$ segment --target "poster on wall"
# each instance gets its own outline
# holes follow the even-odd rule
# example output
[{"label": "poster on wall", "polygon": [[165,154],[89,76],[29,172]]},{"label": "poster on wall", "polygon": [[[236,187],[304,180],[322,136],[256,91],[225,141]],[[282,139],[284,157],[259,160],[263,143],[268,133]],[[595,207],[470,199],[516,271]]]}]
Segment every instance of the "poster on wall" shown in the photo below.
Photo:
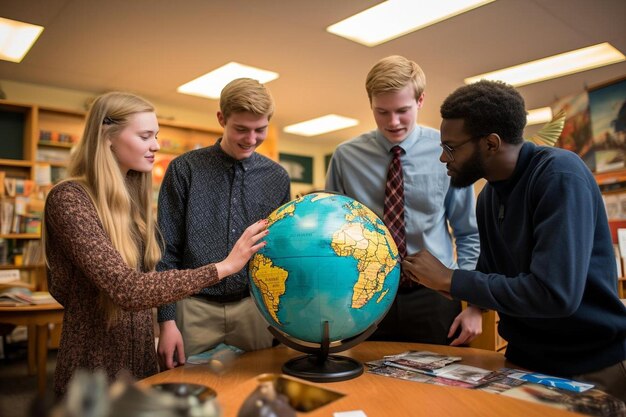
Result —
[{"label": "poster on wall", "polygon": [[279,163],[287,172],[292,182],[298,183],[313,184],[313,159],[312,157],[280,153],[279,156]]},{"label": "poster on wall", "polygon": [[596,166],[596,172],[603,172],[625,168],[626,154],[626,78],[594,88],[589,90],[589,106],[592,132],[593,148],[595,152]]},{"label": "poster on wall", "polygon": [[593,146],[589,107],[589,97],[587,91],[576,94],[570,95],[560,99],[551,106],[554,115],[563,110],[565,111],[566,117],[561,135],[555,146],[569,150],[579,155],[591,171],[596,171],[596,166],[595,151]]}]

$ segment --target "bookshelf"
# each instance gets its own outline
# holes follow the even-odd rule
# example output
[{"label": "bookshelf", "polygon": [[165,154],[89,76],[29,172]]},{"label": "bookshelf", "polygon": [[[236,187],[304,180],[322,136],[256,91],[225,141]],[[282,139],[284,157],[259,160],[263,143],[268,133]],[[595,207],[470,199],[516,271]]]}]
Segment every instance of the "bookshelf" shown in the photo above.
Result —
[{"label": "bookshelf", "polygon": [[616,261],[618,265],[618,276],[617,287],[619,298],[626,298],[626,268],[626,264],[624,254],[621,254],[617,247],[618,243],[617,230],[621,228],[626,228],[626,167],[622,169],[593,174],[602,192],[603,198],[607,212],[613,242],[616,247]]}]

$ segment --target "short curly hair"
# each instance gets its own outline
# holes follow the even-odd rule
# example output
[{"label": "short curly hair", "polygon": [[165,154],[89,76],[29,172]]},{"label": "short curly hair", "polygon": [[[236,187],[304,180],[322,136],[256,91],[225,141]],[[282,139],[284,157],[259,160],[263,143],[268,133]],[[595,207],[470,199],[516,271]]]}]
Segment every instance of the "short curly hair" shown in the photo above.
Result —
[{"label": "short curly hair", "polygon": [[497,81],[482,80],[475,83],[461,87],[456,90],[445,99],[440,109],[441,117],[445,119],[463,119],[466,132],[473,137],[494,133],[498,134],[503,141],[512,144],[520,144],[523,140],[523,132],[527,119],[524,100],[517,90],[512,86],[503,82]]}]

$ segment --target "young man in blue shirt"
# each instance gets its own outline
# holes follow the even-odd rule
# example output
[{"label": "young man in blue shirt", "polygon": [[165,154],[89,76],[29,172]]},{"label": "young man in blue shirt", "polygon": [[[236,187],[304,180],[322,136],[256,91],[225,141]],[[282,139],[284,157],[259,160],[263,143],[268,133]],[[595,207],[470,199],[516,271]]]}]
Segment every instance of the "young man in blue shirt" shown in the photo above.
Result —
[{"label": "young man in blue shirt", "polygon": [[[377,129],[339,145],[332,158],[326,180],[326,189],[347,195],[366,205],[382,219],[384,209],[386,177],[392,156],[392,148],[399,146],[404,184],[404,219],[407,253],[413,253],[423,248],[431,251],[449,267],[474,268],[479,249],[474,209],[475,201],[473,189],[452,189],[446,171],[437,159],[439,152],[439,131],[416,124],[418,112],[424,101],[425,76],[420,67],[414,62],[400,56],[390,56],[379,61],[368,73],[366,87]],[[462,311],[460,302],[449,300],[437,292],[403,279],[394,303],[371,339],[457,345],[468,343],[482,331],[482,312],[474,306]],[[453,237],[456,244],[456,261],[454,256]]]}]

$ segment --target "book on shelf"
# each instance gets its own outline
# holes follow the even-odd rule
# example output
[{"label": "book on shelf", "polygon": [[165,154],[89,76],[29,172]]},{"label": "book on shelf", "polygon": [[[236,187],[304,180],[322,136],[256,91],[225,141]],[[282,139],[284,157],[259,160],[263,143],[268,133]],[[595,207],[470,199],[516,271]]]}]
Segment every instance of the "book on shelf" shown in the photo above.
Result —
[{"label": "book on shelf", "polygon": [[626,258],[626,228],[618,228],[616,233],[618,242],[619,256],[622,258]]},{"label": "book on shelf", "polygon": [[33,191],[35,187],[35,182],[28,179],[7,177],[5,176],[3,180],[4,188],[4,192],[7,196],[11,197],[15,197],[19,196],[28,197]]},{"label": "book on shelf", "polygon": [[20,271],[17,269],[7,269],[5,270],[0,270],[0,283],[9,283],[13,282],[21,280],[20,279]]},{"label": "book on shelf", "polygon": [[0,199],[0,234],[14,234],[23,233],[40,234],[41,228],[44,201],[35,198],[20,196],[15,197],[6,197]]},{"label": "book on shelf", "polygon": [[39,148],[37,151],[36,158],[37,162],[58,163],[68,163],[70,156],[70,149],[43,149]]},{"label": "book on shelf", "polygon": [[34,291],[34,292],[27,288],[22,286],[13,286],[0,291],[0,306],[12,306],[29,305],[48,304],[56,302],[49,292],[45,291]]},{"label": "book on shelf", "polygon": [[52,183],[52,174],[51,176],[52,169],[50,164],[36,164],[34,167],[34,174],[35,182],[37,186],[43,186],[48,185]]}]

